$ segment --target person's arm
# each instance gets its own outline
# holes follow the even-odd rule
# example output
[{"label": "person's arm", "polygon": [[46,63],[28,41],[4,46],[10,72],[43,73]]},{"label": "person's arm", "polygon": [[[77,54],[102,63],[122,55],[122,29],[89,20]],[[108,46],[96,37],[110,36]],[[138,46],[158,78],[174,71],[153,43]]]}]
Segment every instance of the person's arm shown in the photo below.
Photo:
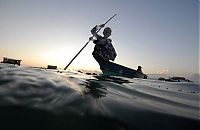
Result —
[{"label": "person's arm", "polygon": [[98,25],[97,25],[93,28],[92,28],[91,32],[93,36],[95,36],[96,38],[97,33],[96,32],[98,29]]},{"label": "person's arm", "polygon": [[102,24],[100,25],[96,25],[91,31],[92,35],[98,39],[100,36],[101,38],[101,36],[97,34],[97,30],[99,30],[99,29],[104,27],[106,25]]}]

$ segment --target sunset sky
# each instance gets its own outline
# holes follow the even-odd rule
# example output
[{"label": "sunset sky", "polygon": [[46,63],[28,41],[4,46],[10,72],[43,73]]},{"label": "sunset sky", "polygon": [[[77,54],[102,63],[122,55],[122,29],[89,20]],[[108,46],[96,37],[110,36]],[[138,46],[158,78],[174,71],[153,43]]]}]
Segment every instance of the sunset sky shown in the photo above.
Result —
[{"label": "sunset sky", "polygon": [[[128,67],[136,69],[139,64],[143,67],[143,72],[148,74],[165,73],[177,75],[181,75],[199,73],[199,0],[0,0],[0,60],[4,57],[14,58],[22,60],[22,65],[45,67],[49,64],[64,68],[88,40],[91,35],[90,30],[97,24],[101,24],[107,21],[113,14],[119,14],[106,25],[112,28],[112,34],[111,38],[117,53],[115,62]],[[91,42],[80,54],[69,67],[69,69],[80,69],[99,70],[99,66],[92,56],[94,44]]]}]

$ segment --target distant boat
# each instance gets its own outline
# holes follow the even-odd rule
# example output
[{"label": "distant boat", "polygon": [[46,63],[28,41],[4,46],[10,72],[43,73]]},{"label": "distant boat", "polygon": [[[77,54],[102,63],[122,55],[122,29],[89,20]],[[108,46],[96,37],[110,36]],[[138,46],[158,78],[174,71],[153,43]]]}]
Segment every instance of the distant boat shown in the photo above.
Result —
[{"label": "distant boat", "polygon": [[3,57],[3,62],[0,63],[2,63],[15,64],[13,65],[18,64],[16,65],[20,66],[22,60],[18,60],[5,57]]},{"label": "distant boat", "polygon": [[57,69],[57,66],[49,65],[48,64],[47,69]]},{"label": "distant boat", "polygon": [[101,62],[100,64],[100,68],[105,76],[119,76],[131,78],[141,78],[146,79],[147,77],[147,75],[142,73],[141,69],[140,71],[138,71],[124,66],[111,62]]},{"label": "distant boat", "polygon": [[194,82],[190,80],[183,77],[174,77],[164,78],[161,77],[157,79],[159,80],[173,82]]}]

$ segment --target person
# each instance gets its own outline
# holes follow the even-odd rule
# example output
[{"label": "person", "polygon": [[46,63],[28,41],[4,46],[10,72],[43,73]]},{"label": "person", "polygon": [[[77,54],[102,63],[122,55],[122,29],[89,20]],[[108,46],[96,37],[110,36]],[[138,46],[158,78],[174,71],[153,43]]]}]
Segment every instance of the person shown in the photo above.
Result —
[{"label": "person", "polygon": [[92,54],[94,58],[99,64],[99,65],[104,62],[109,62],[109,60],[114,61],[117,55],[115,50],[112,44],[112,40],[108,37],[111,35],[112,31],[110,27],[106,27],[103,31],[103,35],[104,35],[103,37],[97,34],[97,30],[100,28],[102,28],[106,25],[103,24],[101,25],[96,25],[91,31],[91,32],[93,35],[94,36],[89,39],[92,40],[95,45],[94,49],[92,53]]},{"label": "person", "polygon": [[142,71],[142,67],[140,66],[138,66],[137,71],[141,73],[144,73]]}]

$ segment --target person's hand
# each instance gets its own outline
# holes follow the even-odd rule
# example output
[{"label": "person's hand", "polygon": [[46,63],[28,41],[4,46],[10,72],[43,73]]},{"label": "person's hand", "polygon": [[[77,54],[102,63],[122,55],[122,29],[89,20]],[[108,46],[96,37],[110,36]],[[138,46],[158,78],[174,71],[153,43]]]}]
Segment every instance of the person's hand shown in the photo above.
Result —
[{"label": "person's hand", "polygon": [[95,39],[93,37],[89,37],[89,41],[93,41]]},{"label": "person's hand", "polygon": [[98,26],[102,28],[105,27],[105,24],[101,24],[101,25]]}]

